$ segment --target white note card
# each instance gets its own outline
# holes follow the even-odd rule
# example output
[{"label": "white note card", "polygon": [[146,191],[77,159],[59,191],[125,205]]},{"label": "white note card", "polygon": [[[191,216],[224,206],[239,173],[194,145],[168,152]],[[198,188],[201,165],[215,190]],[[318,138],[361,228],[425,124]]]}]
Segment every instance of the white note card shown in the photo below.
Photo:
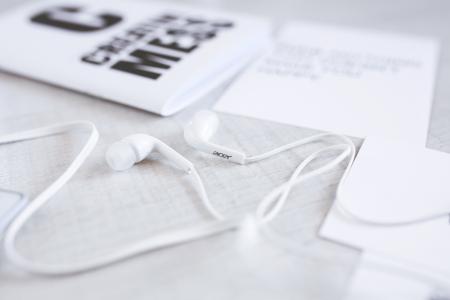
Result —
[{"label": "white note card", "polygon": [[368,138],[364,142],[349,174],[336,197],[339,202],[352,217],[334,205],[330,211],[320,231],[321,236],[368,251],[373,251],[396,259],[416,268],[422,272],[426,271],[440,278],[450,278],[450,241],[448,237],[450,233],[449,213],[450,188],[447,181],[450,176],[450,155],[432,150],[411,146],[401,143],[375,138]]},{"label": "white note card", "polygon": [[439,46],[435,40],[422,38],[307,23],[293,22],[283,27],[273,48],[244,73],[223,97],[217,102],[216,109],[220,111],[279,122],[340,133],[358,137],[377,136],[401,138],[424,146],[426,139]]},{"label": "white note card", "polygon": [[339,197],[351,211],[355,215],[373,222],[390,223],[407,222],[411,220],[427,219],[436,216],[447,216],[450,212],[450,186],[448,182],[450,175],[450,154],[396,141],[370,137],[363,142],[351,171],[340,191]]}]

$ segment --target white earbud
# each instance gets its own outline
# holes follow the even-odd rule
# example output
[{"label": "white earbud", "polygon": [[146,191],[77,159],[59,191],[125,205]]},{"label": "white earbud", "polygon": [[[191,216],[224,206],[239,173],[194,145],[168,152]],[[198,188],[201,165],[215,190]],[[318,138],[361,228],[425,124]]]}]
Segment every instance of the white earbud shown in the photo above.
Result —
[{"label": "white earbud", "polygon": [[191,162],[190,162],[177,152],[161,141],[151,136],[143,134],[134,134],[112,144],[108,149],[105,155],[106,160],[108,164],[113,170],[122,171],[129,169],[135,164],[147,158],[154,151],[161,153],[166,158],[171,161],[184,171],[189,172],[194,168]]},{"label": "white earbud", "polygon": [[207,110],[202,110],[197,113],[184,129],[184,137],[187,143],[194,148],[204,152],[209,153],[223,159],[242,164],[246,164],[246,156],[244,153],[210,142],[210,138],[214,135],[218,128],[220,121],[215,113]]}]

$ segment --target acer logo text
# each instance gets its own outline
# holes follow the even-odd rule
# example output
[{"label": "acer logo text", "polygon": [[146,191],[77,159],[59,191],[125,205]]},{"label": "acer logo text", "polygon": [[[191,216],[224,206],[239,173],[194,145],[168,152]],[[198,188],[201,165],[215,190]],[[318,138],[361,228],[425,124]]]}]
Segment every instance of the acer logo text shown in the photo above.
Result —
[{"label": "acer logo text", "polygon": [[219,157],[226,159],[229,159],[233,156],[229,155],[215,151],[212,153],[212,154]]}]

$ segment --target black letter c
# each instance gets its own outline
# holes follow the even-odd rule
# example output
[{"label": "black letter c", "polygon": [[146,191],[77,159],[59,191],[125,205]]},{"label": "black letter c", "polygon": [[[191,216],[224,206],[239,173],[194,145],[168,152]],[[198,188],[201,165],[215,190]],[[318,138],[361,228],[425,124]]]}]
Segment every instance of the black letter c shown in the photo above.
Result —
[{"label": "black letter c", "polygon": [[106,13],[96,15],[85,12],[84,13],[80,7],[57,7],[50,10],[37,14],[31,18],[32,22],[67,30],[78,32],[92,32],[105,29],[119,23],[122,19],[120,16]]}]

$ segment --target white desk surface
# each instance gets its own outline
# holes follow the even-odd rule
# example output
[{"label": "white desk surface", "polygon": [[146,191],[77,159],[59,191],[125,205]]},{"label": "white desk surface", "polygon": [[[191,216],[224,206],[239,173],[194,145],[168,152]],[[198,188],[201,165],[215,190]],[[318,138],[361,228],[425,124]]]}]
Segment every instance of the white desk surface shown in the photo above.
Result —
[{"label": "white desk surface", "polygon": [[[198,154],[187,146],[181,138],[180,116],[164,119],[136,110],[8,74],[0,73],[0,133],[62,120],[86,118],[96,122],[102,135],[98,148],[79,176],[57,199],[70,198],[71,201],[57,201],[39,214],[25,230],[19,242],[22,249],[37,259],[52,261],[84,258],[88,255],[100,255],[103,251],[163,229],[168,224],[173,227],[204,221],[206,217],[189,202],[198,201],[192,193],[186,193],[186,183],[171,169],[157,164],[137,168],[129,178],[138,178],[133,195],[125,193],[120,197],[111,196],[101,181],[107,171],[102,158],[105,147],[120,136],[137,131],[148,132],[164,139],[196,164],[202,177],[208,178],[207,188],[211,193],[212,201],[227,213],[243,213],[253,208],[256,202],[276,185],[284,181],[292,170],[292,161],[299,161],[310,149],[299,149],[273,160],[243,169],[237,169]],[[287,249],[259,241],[252,245],[246,244],[241,234],[232,233],[209,239],[144,255],[104,270],[73,277],[48,279],[27,276],[17,271],[0,257],[0,299],[254,299],[340,299],[359,260],[359,251],[319,239],[316,233],[331,203],[335,186],[341,172],[336,171],[295,190],[288,208],[274,224],[277,231],[298,245],[300,249]],[[236,11],[241,11],[269,17],[278,24],[287,19],[309,20],[436,37],[443,40],[427,147],[450,153],[450,87],[446,82],[450,77],[450,58],[447,48],[450,35],[450,2],[443,0],[400,0],[396,1],[348,0],[339,1],[265,0],[191,0],[186,2]],[[69,161],[70,153],[61,158],[51,147],[57,147],[57,140],[47,140],[44,146],[31,142],[27,148],[15,146],[0,153],[0,187],[24,190],[32,196],[52,180],[53,173]],[[311,133],[308,129],[297,128],[231,116],[223,115],[222,141],[250,152],[258,152]],[[25,0],[1,0],[0,10],[13,6]],[[26,169],[32,161],[34,170]],[[126,192],[118,187],[114,193]],[[14,173],[7,168],[14,164]],[[164,214],[159,206],[164,204]],[[28,160],[19,159],[26,155]]]}]

